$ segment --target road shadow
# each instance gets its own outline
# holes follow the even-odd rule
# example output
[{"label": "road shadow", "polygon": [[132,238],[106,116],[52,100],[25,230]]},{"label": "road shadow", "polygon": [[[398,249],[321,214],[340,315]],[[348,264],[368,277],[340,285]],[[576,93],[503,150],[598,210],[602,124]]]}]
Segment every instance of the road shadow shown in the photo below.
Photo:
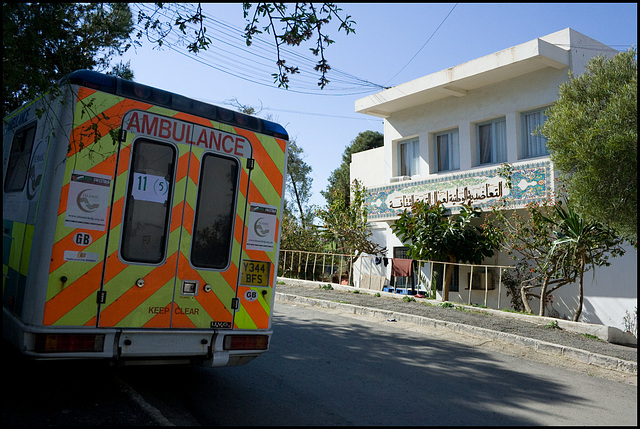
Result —
[{"label": "road shadow", "polygon": [[[550,376],[530,374],[515,368],[518,358],[490,353],[480,348],[447,340],[441,337],[426,338],[422,335],[398,328],[383,332],[372,323],[351,318],[343,323],[333,323],[319,318],[311,311],[301,311],[291,317],[280,310],[274,316],[274,333],[269,352],[244,366],[219,368],[165,369],[160,378],[158,370],[148,368],[137,370],[138,384],[145,380],[150,391],[170,391],[182,400],[182,405],[204,425],[450,425],[539,425],[543,421],[536,416],[546,412],[545,419],[556,418],[557,424],[573,424],[562,408],[589,408],[594,414],[607,412],[596,402],[571,393],[576,392]],[[150,387],[147,380],[162,380]]]}]

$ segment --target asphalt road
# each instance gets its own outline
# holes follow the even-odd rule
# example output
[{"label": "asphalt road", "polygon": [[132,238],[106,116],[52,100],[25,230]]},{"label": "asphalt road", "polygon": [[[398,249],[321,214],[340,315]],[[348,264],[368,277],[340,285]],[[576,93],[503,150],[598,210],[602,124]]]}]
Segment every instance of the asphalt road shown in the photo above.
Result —
[{"label": "asphalt road", "polygon": [[119,369],[65,364],[53,369],[47,365],[12,367],[27,380],[13,385],[10,397],[3,401],[3,425],[71,426],[224,425],[455,425],[637,425],[637,380],[635,375],[622,374],[543,355],[521,348],[459,335],[429,333],[412,325],[388,322],[364,316],[349,315],[333,310],[277,303],[274,316],[274,334],[269,352],[244,366],[217,368],[132,367]]}]

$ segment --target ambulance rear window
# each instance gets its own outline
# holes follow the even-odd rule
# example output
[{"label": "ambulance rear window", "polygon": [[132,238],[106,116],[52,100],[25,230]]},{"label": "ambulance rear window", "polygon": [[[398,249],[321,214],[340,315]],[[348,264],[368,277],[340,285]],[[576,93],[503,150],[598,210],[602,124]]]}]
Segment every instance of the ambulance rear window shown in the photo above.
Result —
[{"label": "ambulance rear window", "polygon": [[36,122],[33,123],[19,130],[14,134],[4,185],[4,192],[15,192],[22,191],[25,185],[28,173],[31,154],[33,147],[36,129]]},{"label": "ambulance rear window", "polygon": [[170,215],[173,174],[176,152],[175,148],[171,145],[143,140],[137,140],[133,145],[131,164],[127,197],[124,219],[122,227],[122,240],[120,250],[122,258],[127,261],[145,263],[161,263],[165,257]]},{"label": "ambulance rear window", "polygon": [[191,252],[191,263],[196,267],[216,269],[223,269],[228,266],[230,258],[238,183],[238,162],[234,159],[207,153],[202,159]]}]

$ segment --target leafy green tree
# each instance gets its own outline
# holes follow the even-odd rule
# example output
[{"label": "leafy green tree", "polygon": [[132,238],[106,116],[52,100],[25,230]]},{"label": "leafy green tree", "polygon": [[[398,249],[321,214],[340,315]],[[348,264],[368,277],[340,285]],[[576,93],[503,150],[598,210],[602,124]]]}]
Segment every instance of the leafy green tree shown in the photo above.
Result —
[{"label": "leafy green tree", "polygon": [[593,58],[588,64],[586,72],[576,77],[570,74],[570,80],[560,86],[559,98],[555,104],[546,111],[548,118],[540,130],[548,139],[547,144],[555,168],[569,177],[568,194],[579,212],[590,219],[612,227],[633,241],[637,241],[637,67],[637,50],[632,49],[608,59],[601,56]]},{"label": "leafy green tree", "polygon": [[[108,67],[113,60],[134,45],[140,45],[143,38],[159,46],[168,44],[167,37],[174,31],[180,35],[176,44],[180,46],[185,44],[188,51],[195,53],[214,47],[207,33],[205,18],[200,2],[196,6],[180,3],[131,4],[138,8],[137,23],[139,30],[135,30],[130,4],[125,3],[3,3],[3,117],[27,101],[41,96],[65,75],[78,69],[88,69],[112,73],[130,80],[134,76],[127,64],[119,63],[109,72]],[[289,76],[300,72],[297,66],[286,63],[281,54],[283,45],[297,46],[310,40],[314,45],[310,50],[319,59],[313,69],[320,74],[318,85],[323,89],[329,82],[326,74],[330,69],[325,50],[333,43],[327,30],[331,23],[337,23],[337,32],[354,33],[355,22],[333,3],[255,3],[242,3],[246,24],[244,38],[248,46],[256,35],[267,31],[274,39],[277,49],[275,62],[278,72],[273,74],[274,80],[281,87],[288,88]]]},{"label": "leafy green tree", "polygon": [[[570,273],[561,273],[561,266],[556,255],[548,259],[549,252],[553,245],[554,236],[553,234],[554,224],[544,220],[553,214],[554,200],[529,203],[524,210],[508,210],[505,203],[495,206],[493,210],[493,216],[485,218],[485,230],[487,234],[495,237],[495,241],[500,243],[499,250],[503,251],[519,264],[525,264],[530,271],[520,277],[519,292],[522,305],[527,313],[533,313],[529,301],[532,297],[539,298],[541,303],[545,302],[546,295],[560,287],[571,282]],[[544,315],[544,306],[540,305],[540,315]]]},{"label": "leafy green tree", "polygon": [[[492,236],[485,235],[482,227],[473,224],[472,220],[480,216],[480,210],[473,208],[469,205],[462,206],[459,215],[448,215],[445,207],[441,204],[430,205],[424,201],[415,202],[410,212],[405,210],[391,227],[394,234],[410,248],[408,254],[412,259],[448,262],[454,263],[459,262],[480,264],[484,258],[493,256],[497,244]],[[443,285],[443,300],[447,302],[453,271],[448,270]]]},{"label": "leafy green tree", "polygon": [[304,150],[293,140],[289,143],[287,165],[287,183],[286,181],[287,198],[285,202],[285,209],[291,216],[295,217],[294,213],[297,211],[299,222],[304,230],[311,221],[313,214],[313,210],[308,207],[308,202],[311,196],[311,191],[313,179],[310,175],[312,168],[303,159]]},{"label": "leafy green tree", "polygon": [[[322,223],[320,232],[327,242],[331,242],[338,253],[353,255],[353,263],[363,253],[378,255],[386,254],[386,249],[371,241],[371,232],[368,227],[367,212],[365,203],[366,189],[360,182],[354,179],[351,189],[352,197],[351,204],[346,204],[346,199],[339,195],[335,195],[330,205],[325,209],[320,209],[315,212]],[[334,191],[339,194],[341,190]]]},{"label": "leafy green tree", "polygon": [[350,191],[350,166],[352,154],[379,147],[384,146],[384,135],[378,132],[368,130],[360,133],[345,149],[342,155],[342,161],[339,167],[331,173],[328,179],[328,185],[325,191],[321,191],[321,193],[329,205],[333,204],[333,198],[338,195],[346,200],[346,204],[349,205]]},{"label": "leafy green tree", "polygon": [[[500,244],[499,248],[520,263],[525,262],[530,271],[520,277],[520,298],[525,311],[533,313],[528,300],[534,296],[544,303],[549,294],[561,287],[578,281],[578,296],[579,304],[574,315],[575,322],[579,319],[583,301],[583,284],[584,274],[597,266],[609,266],[609,256],[615,257],[624,254],[621,244],[623,240],[617,236],[613,230],[598,222],[587,220],[578,214],[568,199],[564,204],[555,196],[546,200],[528,204],[524,210],[507,209],[509,203],[505,201],[501,204],[494,207],[492,216],[486,218],[484,228],[487,234]],[[544,316],[545,306],[540,304],[539,316]],[[561,186],[559,192],[563,192]]]},{"label": "leafy green tree", "polygon": [[554,241],[548,257],[553,258],[557,257],[561,266],[566,267],[565,271],[571,272],[570,278],[578,277],[579,294],[578,306],[574,314],[573,321],[578,321],[582,310],[584,298],[584,275],[589,269],[593,269],[597,266],[610,266],[608,259],[610,255],[615,257],[623,255],[624,251],[621,247],[622,239],[617,236],[613,230],[598,222],[585,220],[569,205],[565,203],[566,208],[559,203],[554,206],[555,219],[544,219],[554,224]]},{"label": "leafy green tree", "polygon": [[[129,6],[125,3],[104,4],[100,3],[3,3],[3,117],[26,102],[38,97],[64,76],[78,69],[88,69],[107,70],[113,57],[123,53],[132,45],[129,36],[133,30],[133,21]],[[120,72],[126,70],[126,65],[120,64],[113,71]]]},{"label": "leafy green tree", "polygon": [[[326,74],[331,68],[325,56],[326,49],[335,42],[329,37],[326,28],[334,19],[338,22],[337,31],[344,31],[347,35],[355,32],[355,23],[348,14],[343,14],[343,10],[332,3],[242,3],[246,24],[244,37],[248,47],[252,44],[254,36],[265,32],[272,36],[276,45],[276,65],[279,72],[271,74],[279,87],[288,88],[289,76],[300,72],[298,67],[286,63],[281,54],[281,46],[298,46],[307,41],[313,41],[315,45],[310,50],[314,56],[319,58],[313,70],[321,73],[318,84],[323,89],[329,82]],[[212,42],[206,33],[205,18],[200,2],[195,8],[186,7],[182,4],[171,4],[155,3],[152,12],[148,13],[144,9],[140,9],[138,15],[138,23],[144,28],[135,34],[139,38],[144,36],[161,46],[167,42],[167,35],[176,27],[182,36],[179,42],[185,42],[189,51],[194,53],[211,48]]]},{"label": "leafy green tree", "polygon": [[320,253],[325,251],[327,244],[317,232],[315,228],[303,227],[299,221],[289,212],[284,211],[281,230],[281,249],[286,250],[298,250],[310,252],[316,252]]}]

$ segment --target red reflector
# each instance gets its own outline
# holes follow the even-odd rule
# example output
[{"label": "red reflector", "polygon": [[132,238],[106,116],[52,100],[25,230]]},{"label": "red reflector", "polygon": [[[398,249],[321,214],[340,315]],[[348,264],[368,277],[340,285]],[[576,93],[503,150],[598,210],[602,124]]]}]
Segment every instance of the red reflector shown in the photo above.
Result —
[{"label": "red reflector", "polygon": [[50,334],[37,334],[35,341],[35,351],[45,353],[70,352],[102,352],[104,348],[105,335],[93,334]]},{"label": "red reflector", "polygon": [[224,342],[224,350],[266,350],[268,347],[269,337],[266,335],[230,335],[225,337]]}]

